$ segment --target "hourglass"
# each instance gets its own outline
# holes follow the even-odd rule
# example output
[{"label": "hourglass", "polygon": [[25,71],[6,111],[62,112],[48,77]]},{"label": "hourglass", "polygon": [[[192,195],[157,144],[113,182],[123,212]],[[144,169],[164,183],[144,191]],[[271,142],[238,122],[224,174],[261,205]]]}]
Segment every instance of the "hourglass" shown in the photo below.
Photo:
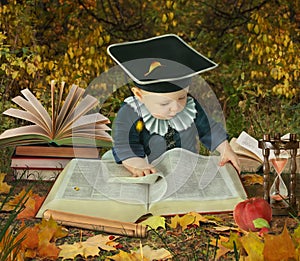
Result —
[{"label": "hourglass", "polygon": [[284,150],[284,151],[279,152],[279,154],[275,154],[270,157],[270,162],[271,162],[276,173],[277,174],[275,179],[271,187],[269,192],[270,196],[270,202],[275,201],[280,202],[278,201],[283,201],[288,198],[288,190],[283,180],[281,175],[287,164],[289,156],[288,152]]},{"label": "hourglass", "polygon": [[[296,134],[290,134],[289,139],[281,139],[280,134],[276,134],[272,139],[268,133],[259,142],[259,146],[262,150],[264,159],[263,167],[264,177],[264,199],[268,201],[271,204],[273,215],[287,215],[290,213],[296,213],[298,209],[295,192],[296,192],[296,168],[297,170],[296,159],[297,150],[299,147],[299,142],[296,138]],[[289,161],[289,169],[287,170],[290,174],[288,187],[282,178],[282,172],[287,169],[286,166]],[[270,161],[275,169],[276,176],[271,186],[270,182]]]}]

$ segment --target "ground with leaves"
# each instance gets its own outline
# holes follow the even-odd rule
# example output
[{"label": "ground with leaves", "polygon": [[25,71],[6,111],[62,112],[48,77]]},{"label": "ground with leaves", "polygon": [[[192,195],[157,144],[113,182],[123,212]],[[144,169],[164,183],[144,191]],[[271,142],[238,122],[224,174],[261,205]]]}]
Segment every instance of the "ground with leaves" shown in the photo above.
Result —
[{"label": "ground with leaves", "polygon": [[[298,228],[299,219],[291,217],[273,217],[270,230],[267,234],[256,232],[247,233],[238,229],[231,214],[207,215],[201,215],[197,213],[188,213],[184,216],[162,217],[153,217],[144,221],[149,227],[148,236],[142,239],[116,235],[105,234],[100,232],[61,226],[52,219],[48,220],[33,219],[34,214],[39,207],[43,199],[53,184],[49,182],[28,182],[22,181],[17,186],[13,196],[5,205],[0,217],[5,220],[13,207],[23,196],[27,188],[29,188],[29,197],[22,212],[18,214],[17,220],[18,228],[23,228],[22,232],[18,235],[18,239],[25,236],[18,254],[18,260],[24,260],[24,255],[31,260],[151,260],[263,260],[288,260],[298,260],[300,244],[300,227]],[[262,175],[242,175],[242,179],[250,197],[262,195]],[[0,174],[0,191],[3,196],[15,182],[7,176]],[[0,242],[0,250],[4,243]]]}]

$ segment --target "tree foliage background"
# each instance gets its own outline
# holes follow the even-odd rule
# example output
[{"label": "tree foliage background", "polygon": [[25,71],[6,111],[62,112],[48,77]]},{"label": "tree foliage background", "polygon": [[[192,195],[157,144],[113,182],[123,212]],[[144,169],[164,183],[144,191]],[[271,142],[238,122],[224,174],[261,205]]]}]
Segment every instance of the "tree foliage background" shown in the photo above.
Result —
[{"label": "tree foliage background", "polygon": [[[223,107],[230,136],[237,136],[243,129],[259,139],[263,133],[288,132],[299,133],[300,60],[299,56],[300,42],[300,0],[220,0],[159,0],[38,0],[2,0],[0,6],[0,78],[1,112],[11,106],[10,99],[18,95],[21,89],[30,88],[46,105],[49,100],[49,88],[51,80],[64,81],[69,85],[75,83],[85,88],[95,77],[115,65],[106,53],[107,46],[112,43],[141,39],[167,33],[176,33],[197,50],[219,64],[218,68],[203,75],[215,91]],[[16,123],[2,117],[0,121],[2,131]]]}]

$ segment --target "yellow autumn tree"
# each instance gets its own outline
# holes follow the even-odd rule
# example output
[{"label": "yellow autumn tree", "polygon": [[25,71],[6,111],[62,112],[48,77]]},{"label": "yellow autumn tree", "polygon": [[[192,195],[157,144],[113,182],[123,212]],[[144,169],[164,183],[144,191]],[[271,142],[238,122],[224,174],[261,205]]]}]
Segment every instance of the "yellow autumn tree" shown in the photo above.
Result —
[{"label": "yellow autumn tree", "polygon": [[291,98],[300,93],[299,85],[298,88],[300,74],[299,67],[300,69],[299,45],[298,41],[300,33],[297,29],[297,23],[291,23],[291,11],[286,7],[276,10],[272,17],[267,10],[272,7],[268,4],[264,9],[251,15],[251,21],[247,24],[248,32],[248,43],[243,47],[239,45],[236,47],[242,48],[247,52],[250,63],[255,65],[248,73],[248,81],[254,82],[257,89],[257,93],[263,95],[269,90],[274,94],[285,96],[287,98]]}]

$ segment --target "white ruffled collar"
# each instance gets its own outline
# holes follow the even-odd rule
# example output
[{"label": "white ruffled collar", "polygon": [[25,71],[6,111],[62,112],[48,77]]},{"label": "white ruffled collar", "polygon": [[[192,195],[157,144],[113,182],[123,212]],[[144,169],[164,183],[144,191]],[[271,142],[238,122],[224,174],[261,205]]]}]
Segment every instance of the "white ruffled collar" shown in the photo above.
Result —
[{"label": "white ruffled collar", "polygon": [[155,118],[151,114],[147,109],[145,105],[138,100],[132,96],[125,99],[124,101],[134,109],[137,114],[139,114],[137,107],[137,103],[139,107],[142,115],[141,116],[144,122],[146,128],[151,134],[155,133],[163,136],[167,133],[169,124],[173,128],[179,132],[185,130],[191,126],[194,121],[196,117],[197,111],[195,107],[195,103],[192,97],[188,97],[187,102],[185,108],[170,120],[164,120]]}]

